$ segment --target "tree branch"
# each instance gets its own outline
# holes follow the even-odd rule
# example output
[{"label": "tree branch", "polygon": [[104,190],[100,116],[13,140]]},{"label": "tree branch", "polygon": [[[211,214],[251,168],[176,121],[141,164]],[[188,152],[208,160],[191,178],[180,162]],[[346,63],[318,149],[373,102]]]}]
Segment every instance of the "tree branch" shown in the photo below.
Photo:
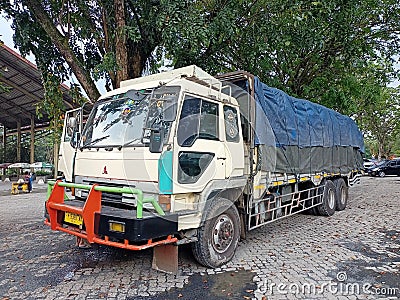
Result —
[{"label": "tree branch", "polygon": [[84,68],[84,64],[79,60],[70,47],[68,43],[68,39],[61,35],[48,15],[44,10],[39,0],[24,0],[25,3],[34,17],[36,19],[47,34],[74,73],[77,79],[85,91],[90,100],[94,102],[101,96],[95,84],[88,71]]}]

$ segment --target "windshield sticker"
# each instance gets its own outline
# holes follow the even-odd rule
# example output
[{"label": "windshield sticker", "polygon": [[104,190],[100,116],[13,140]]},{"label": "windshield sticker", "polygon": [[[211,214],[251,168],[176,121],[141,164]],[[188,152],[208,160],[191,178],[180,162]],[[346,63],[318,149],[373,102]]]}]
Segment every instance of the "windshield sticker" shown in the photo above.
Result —
[{"label": "windshield sticker", "polygon": [[134,106],[135,102],[134,100],[130,99],[128,99],[125,103],[126,106]]},{"label": "windshield sticker", "polygon": [[124,116],[128,115],[131,111],[131,107],[126,107],[122,110],[121,114]]}]

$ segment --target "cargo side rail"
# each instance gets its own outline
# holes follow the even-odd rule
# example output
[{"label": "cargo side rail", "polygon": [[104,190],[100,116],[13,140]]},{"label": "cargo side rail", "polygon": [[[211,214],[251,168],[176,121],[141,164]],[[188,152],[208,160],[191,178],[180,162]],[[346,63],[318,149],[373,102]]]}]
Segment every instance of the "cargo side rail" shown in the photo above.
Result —
[{"label": "cargo side rail", "polygon": [[[320,186],[314,187],[304,190],[281,195],[275,195],[274,197],[254,200],[253,205],[249,214],[249,219],[248,230],[254,229],[286,217],[303,212],[319,205],[322,203],[322,196],[324,184]],[[288,199],[285,201],[282,199],[284,198]]]}]

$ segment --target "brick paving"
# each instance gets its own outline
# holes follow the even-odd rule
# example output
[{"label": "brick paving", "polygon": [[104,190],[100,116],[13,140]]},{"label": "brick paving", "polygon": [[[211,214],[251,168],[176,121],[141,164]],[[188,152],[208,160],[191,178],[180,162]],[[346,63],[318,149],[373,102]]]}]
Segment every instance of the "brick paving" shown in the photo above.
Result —
[{"label": "brick paving", "polygon": [[234,260],[219,269],[207,269],[198,265],[192,256],[188,246],[180,247],[178,275],[165,274],[151,269],[152,250],[133,252],[103,247],[87,250],[77,249],[71,236],[58,232],[53,232],[42,223],[45,192],[10,196],[2,194],[0,198],[0,218],[2,222],[0,230],[0,299],[220,299],[398,299],[400,295],[400,177],[375,178],[364,177],[361,184],[350,189],[350,201],[347,209],[329,218],[309,215],[297,215],[250,232],[246,240],[240,242]]}]

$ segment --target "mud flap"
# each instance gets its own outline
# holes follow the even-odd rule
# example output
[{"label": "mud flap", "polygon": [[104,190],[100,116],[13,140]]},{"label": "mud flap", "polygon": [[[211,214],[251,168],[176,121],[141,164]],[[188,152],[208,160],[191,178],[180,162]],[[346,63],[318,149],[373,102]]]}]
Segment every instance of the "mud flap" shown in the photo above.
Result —
[{"label": "mud flap", "polygon": [[161,245],[153,248],[153,258],[152,267],[153,269],[172,274],[178,274],[178,245]]}]

